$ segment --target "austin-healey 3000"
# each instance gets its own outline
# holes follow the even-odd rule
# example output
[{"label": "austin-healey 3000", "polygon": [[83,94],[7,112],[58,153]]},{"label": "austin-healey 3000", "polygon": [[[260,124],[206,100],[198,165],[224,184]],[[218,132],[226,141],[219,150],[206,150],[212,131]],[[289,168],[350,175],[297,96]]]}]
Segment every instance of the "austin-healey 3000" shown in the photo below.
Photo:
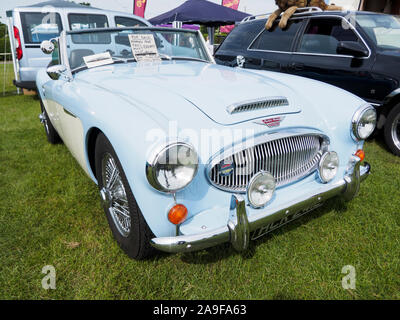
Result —
[{"label": "austin-healey 3000", "polygon": [[200,32],[169,28],[139,27],[132,28],[98,29],[64,32],[58,38],[42,42],[41,49],[54,57],[50,65],[38,73],[36,81],[42,108],[40,116],[50,143],[63,141],[86,173],[98,186],[101,201],[114,237],[125,252],[132,258],[141,259],[158,250],[174,253],[200,250],[229,241],[236,250],[245,250],[251,240],[261,236],[323,204],[326,200],[339,195],[350,201],[358,192],[361,183],[370,173],[370,165],[364,161],[363,141],[375,130],[376,110],[361,99],[341,89],[316,81],[286,74],[227,67],[215,64]]}]

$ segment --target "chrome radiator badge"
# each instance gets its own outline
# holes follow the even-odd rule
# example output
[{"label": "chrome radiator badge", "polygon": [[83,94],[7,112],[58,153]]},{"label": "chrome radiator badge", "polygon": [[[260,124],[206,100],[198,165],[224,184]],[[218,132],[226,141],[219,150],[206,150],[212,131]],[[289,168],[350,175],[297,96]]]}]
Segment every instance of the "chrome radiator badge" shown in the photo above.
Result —
[{"label": "chrome radiator badge", "polygon": [[283,116],[281,117],[276,117],[264,119],[259,121],[255,121],[254,123],[262,125],[265,125],[270,128],[277,127],[279,127],[281,123],[284,119],[285,117]]}]

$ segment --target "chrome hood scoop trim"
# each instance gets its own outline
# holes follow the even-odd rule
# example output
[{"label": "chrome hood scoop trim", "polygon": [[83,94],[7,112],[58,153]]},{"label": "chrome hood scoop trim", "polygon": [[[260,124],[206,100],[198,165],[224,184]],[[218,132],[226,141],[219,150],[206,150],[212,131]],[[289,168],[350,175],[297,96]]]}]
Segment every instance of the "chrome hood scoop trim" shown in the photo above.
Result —
[{"label": "chrome hood scoop trim", "polygon": [[229,106],[226,109],[229,114],[235,114],[245,112],[254,111],[279,107],[285,107],[289,106],[289,102],[287,98],[283,97],[268,97],[264,98],[236,103]]}]

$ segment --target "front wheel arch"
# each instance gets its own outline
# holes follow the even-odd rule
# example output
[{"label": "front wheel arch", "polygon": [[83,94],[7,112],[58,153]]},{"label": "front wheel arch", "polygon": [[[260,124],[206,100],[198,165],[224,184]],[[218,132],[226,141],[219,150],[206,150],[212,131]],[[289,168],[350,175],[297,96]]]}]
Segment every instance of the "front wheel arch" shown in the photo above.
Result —
[{"label": "front wheel arch", "polygon": [[97,180],[96,173],[95,152],[96,142],[97,138],[100,133],[101,133],[105,134],[99,129],[100,128],[94,127],[88,130],[86,141],[86,148],[87,156],[89,164],[89,169],[91,170],[92,176],[96,178]]},{"label": "front wheel arch", "polygon": [[396,89],[398,90],[395,90],[385,98],[383,103],[381,107],[377,110],[379,114],[378,129],[379,130],[384,128],[387,119],[389,114],[393,108],[395,108],[400,102],[400,89]]}]

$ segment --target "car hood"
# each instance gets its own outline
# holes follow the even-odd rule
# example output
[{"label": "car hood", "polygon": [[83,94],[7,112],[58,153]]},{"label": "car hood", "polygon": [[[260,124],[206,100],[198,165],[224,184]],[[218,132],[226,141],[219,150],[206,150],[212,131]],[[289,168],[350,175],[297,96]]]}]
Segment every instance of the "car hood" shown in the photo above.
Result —
[{"label": "car hood", "polygon": [[[260,75],[241,69],[230,68],[214,64],[190,61],[164,61],[159,64],[138,65],[134,63],[113,65],[84,71],[77,74],[78,78],[121,96],[127,97],[137,103],[144,104],[156,108],[162,113],[168,115],[168,102],[176,101],[177,96],[197,108],[213,121],[223,125],[230,125],[262,117],[285,114],[298,113],[307,102],[302,100],[298,93],[293,90],[289,85],[269,77]],[[253,102],[278,99],[282,97],[288,100],[288,105],[278,106],[257,110],[240,112],[232,114],[227,111],[230,106],[247,104]]]}]

